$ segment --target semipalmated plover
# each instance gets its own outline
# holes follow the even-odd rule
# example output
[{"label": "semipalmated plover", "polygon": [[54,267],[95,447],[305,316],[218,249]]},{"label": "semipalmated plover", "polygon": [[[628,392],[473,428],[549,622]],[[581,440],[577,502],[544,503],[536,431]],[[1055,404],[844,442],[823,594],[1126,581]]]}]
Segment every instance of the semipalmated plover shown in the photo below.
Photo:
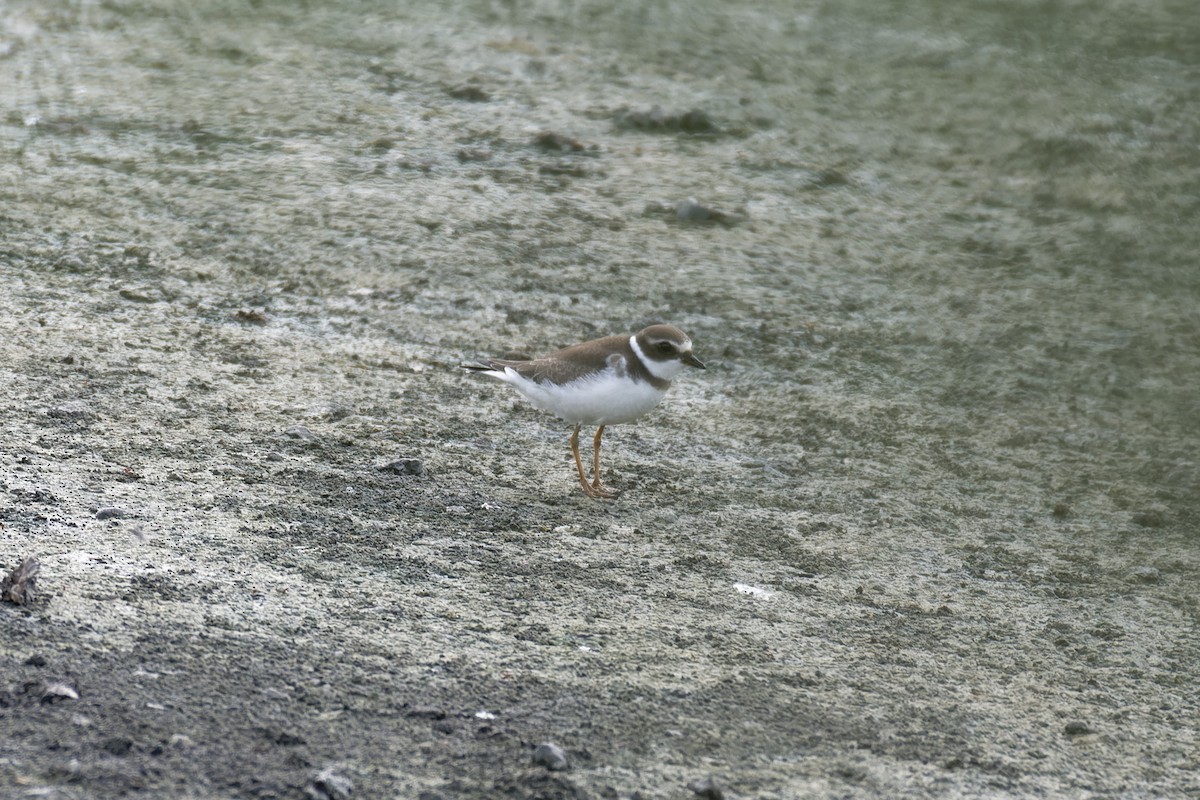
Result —
[{"label": "semipalmated plover", "polygon": [[[589,498],[615,498],[618,493],[604,485],[600,476],[601,438],[606,426],[633,421],[648,412],[662,400],[673,378],[687,365],[704,369],[704,364],[693,354],[691,339],[675,326],[658,324],[647,327],[636,334],[610,336],[578,344],[532,360],[490,359],[478,364],[464,364],[464,368],[510,383],[538,409],[552,413],[575,426],[570,441],[581,486]],[[583,424],[598,426],[594,437],[593,480],[587,481],[579,449],[579,432]]]}]

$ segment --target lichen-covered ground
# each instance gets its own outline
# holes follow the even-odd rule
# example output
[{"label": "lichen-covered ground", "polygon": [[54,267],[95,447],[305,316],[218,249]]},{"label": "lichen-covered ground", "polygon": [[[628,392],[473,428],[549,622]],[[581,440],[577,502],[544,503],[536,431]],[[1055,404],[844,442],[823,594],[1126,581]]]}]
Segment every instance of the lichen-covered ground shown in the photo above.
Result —
[{"label": "lichen-covered ground", "polygon": [[[689,798],[711,778],[727,798],[1182,797],[1200,794],[1200,150],[1200,21],[1190,0],[954,3],[679,2],[347,3],[14,0],[0,11],[0,567],[40,559],[40,599],[0,606],[0,795],[6,798]],[[659,410],[606,436],[607,479],[625,493],[613,502],[588,501],[575,485],[564,425],[536,413],[500,383],[461,374],[460,361],[513,349],[538,351],[665,319],[687,329],[710,369],[683,375]],[[551,772],[531,759],[542,741],[564,748],[569,768]]]}]

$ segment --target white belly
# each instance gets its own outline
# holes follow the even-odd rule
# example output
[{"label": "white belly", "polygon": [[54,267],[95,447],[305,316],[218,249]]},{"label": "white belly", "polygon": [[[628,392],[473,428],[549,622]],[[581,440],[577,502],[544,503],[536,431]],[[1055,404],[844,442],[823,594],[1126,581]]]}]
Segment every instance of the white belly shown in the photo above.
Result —
[{"label": "white belly", "polygon": [[512,384],[527,397],[535,408],[551,413],[568,422],[601,425],[625,423],[644,415],[661,401],[665,393],[646,382],[635,381],[627,377],[619,377],[615,370],[609,369],[592,378],[561,386],[529,381],[509,368],[502,379]]}]

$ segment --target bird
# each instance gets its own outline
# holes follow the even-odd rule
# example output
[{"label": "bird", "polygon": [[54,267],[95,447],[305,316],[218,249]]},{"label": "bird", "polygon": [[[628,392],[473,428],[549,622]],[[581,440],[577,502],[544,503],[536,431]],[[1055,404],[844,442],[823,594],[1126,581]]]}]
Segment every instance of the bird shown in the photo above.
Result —
[{"label": "bird", "polygon": [[[659,404],[676,376],[686,367],[705,369],[704,363],[694,355],[691,338],[674,325],[653,324],[634,334],[619,334],[587,341],[529,360],[489,359],[462,365],[464,369],[506,382],[527,398],[536,409],[550,413],[575,426],[569,440],[582,489],[589,498],[616,498],[619,492],[606,486],[601,478],[600,462],[601,440],[607,426],[635,421]],[[579,447],[579,433],[584,425],[597,426],[593,441],[593,479],[587,479]]]}]

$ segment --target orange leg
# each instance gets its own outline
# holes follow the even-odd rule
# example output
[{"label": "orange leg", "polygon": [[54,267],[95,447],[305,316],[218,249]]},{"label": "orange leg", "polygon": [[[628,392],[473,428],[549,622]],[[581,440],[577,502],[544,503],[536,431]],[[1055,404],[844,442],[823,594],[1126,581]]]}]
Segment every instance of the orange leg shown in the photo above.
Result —
[{"label": "orange leg", "polygon": [[[570,442],[577,469],[581,487],[588,496],[594,498],[605,498],[616,497],[615,493],[603,486],[598,479],[598,470],[599,462],[598,451],[594,457],[594,461],[597,471],[597,478],[590,484],[586,477],[579,448],[579,434],[581,426],[577,424],[570,438]],[[601,426],[594,441],[598,445],[600,436],[603,426]]]},{"label": "orange leg", "polygon": [[602,425],[597,430],[594,437],[594,475],[592,483],[593,490],[597,493],[596,496],[610,498],[616,497],[620,492],[613,490],[603,484],[600,475],[600,462],[601,438],[606,426]]}]

